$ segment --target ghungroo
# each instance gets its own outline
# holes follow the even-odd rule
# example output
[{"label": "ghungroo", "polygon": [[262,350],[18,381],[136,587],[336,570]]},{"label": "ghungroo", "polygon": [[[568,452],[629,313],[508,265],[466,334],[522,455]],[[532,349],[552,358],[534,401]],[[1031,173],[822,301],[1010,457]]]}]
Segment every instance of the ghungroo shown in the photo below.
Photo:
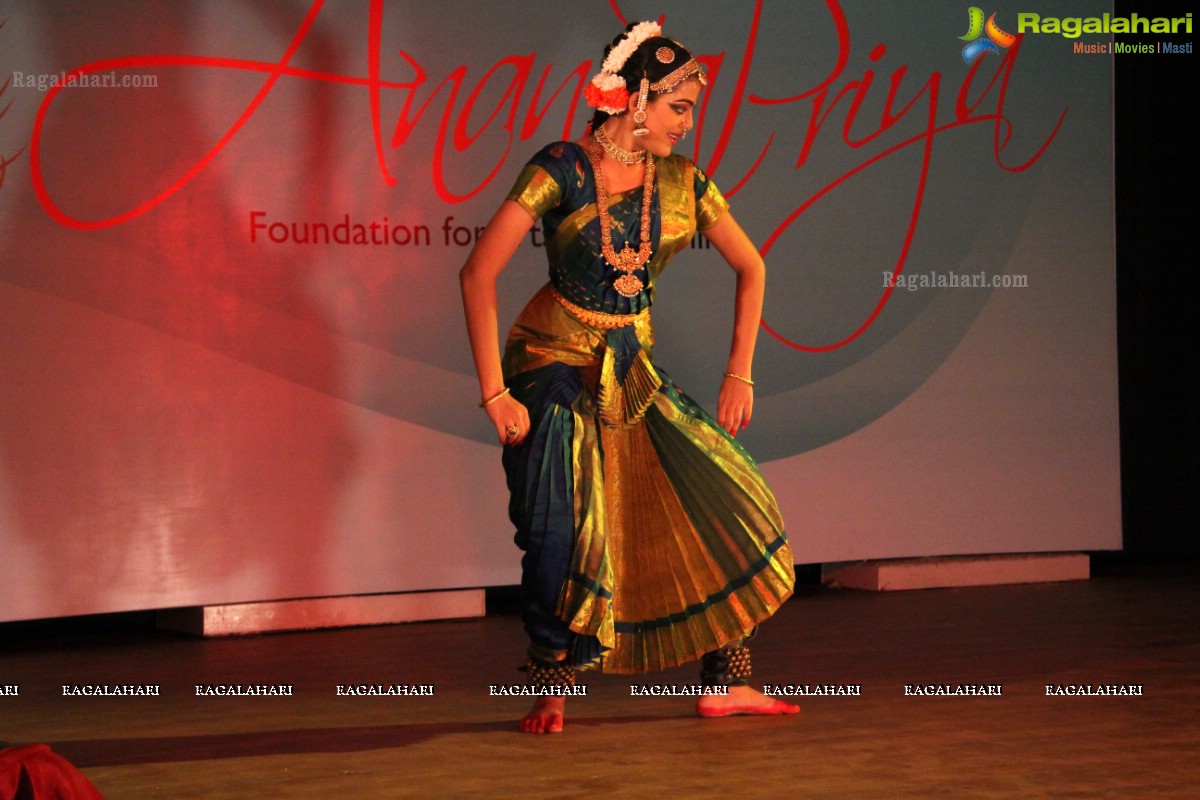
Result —
[{"label": "ghungroo", "polygon": [[567,688],[575,686],[575,669],[565,661],[548,662],[530,657],[526,665],[527,683],[532,686],[545,687],[562,687]]},{"label": "ghungroo", "polygon": [[744,645],[728,645],[706,654],[702,657],[700,675],[702,685],[711,686],[727,686],[746,685],[751,675],[752,669],[749,647]]}]

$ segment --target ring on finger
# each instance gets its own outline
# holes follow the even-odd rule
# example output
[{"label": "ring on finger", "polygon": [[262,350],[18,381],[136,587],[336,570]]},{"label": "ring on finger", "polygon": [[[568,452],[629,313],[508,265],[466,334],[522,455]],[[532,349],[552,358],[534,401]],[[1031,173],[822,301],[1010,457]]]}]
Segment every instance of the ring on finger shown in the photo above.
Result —
[{"label": "ring on finger", "polygon": [[517,439],[520,433],[520,428],[514,424],[508,426],[505,432],[507,441],[513,441]]}]

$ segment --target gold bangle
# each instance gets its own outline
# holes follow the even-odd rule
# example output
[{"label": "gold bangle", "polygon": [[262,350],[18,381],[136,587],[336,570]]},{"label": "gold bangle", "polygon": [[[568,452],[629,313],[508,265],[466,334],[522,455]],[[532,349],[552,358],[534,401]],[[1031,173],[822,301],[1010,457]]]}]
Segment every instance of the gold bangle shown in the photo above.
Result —
[{"label": "gold bangle", "polygon": [[479,403],[479,408],[485,408],[491,405],[510,392],[510,388],[506,386],[503,390],[484,400]]},{"label": "gold bangle", "polygon": [[724,377],[732,378],[742,382],[750,386],[754,387],[754,381],[731,372],[725,372]]}]

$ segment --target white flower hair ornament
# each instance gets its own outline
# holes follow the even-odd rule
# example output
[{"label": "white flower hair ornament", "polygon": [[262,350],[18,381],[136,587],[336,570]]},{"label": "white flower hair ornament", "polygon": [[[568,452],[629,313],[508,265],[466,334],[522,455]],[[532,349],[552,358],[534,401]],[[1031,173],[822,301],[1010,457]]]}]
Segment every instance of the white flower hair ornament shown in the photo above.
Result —
[{"label": "white flower hair ornament", "polygon": [[661,28],[656,22],[648,21],[635,25],[626,35],[621,42],[612,48],[602,65],[601,71],[594,76],[585,88],[585,99],[589,106],[610,115],[619,115],[626,111],[630,95],[622,78],[618,74],[630,57],[644,41],[661,35]]}]

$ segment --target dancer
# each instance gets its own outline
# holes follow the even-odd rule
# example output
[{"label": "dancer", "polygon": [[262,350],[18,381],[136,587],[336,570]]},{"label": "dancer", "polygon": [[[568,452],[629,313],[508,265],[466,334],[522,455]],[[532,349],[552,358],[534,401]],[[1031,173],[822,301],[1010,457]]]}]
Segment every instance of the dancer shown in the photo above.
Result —
[{"label": "dancer", "polygon": [[[701,659],[701,684],[729,687],[727,695],[703,695],[695,707],[702,716],[796,713],[799,708],[763,695],[746,684],[751,669],[746,639],[792,594],[793,561],[776,501],[750,456],[734,437],[751,421],[754,383],[751,368],[765,285],[765,265],[714,184],[691,160],[671,152],[690,130],[705,71],[686,48],[663,35],[656,22],[633,23],[606,50],[602,68],[585,89],[588,102],[595,110],[588,135],[579,141],[552,143],[534,156],[481,236],[460,274],[467,325],[482,394],[481,406],[497,430],[511,496],[509,511],[522,555],[522,617],[529,639],[528,681],[537,686],[573,686],[577,669],[639,674]],[[697,229],[703,232],[736,274],[734,335],[713,420],[652,359],[651,306],[659,276],[671,257],[688,246]],[[521,312],[500,354],[495,281],[535,222],[544,224],[550,279]],[[566,699],[543,695],[520,724],[529,733],[561,731]]]}]

